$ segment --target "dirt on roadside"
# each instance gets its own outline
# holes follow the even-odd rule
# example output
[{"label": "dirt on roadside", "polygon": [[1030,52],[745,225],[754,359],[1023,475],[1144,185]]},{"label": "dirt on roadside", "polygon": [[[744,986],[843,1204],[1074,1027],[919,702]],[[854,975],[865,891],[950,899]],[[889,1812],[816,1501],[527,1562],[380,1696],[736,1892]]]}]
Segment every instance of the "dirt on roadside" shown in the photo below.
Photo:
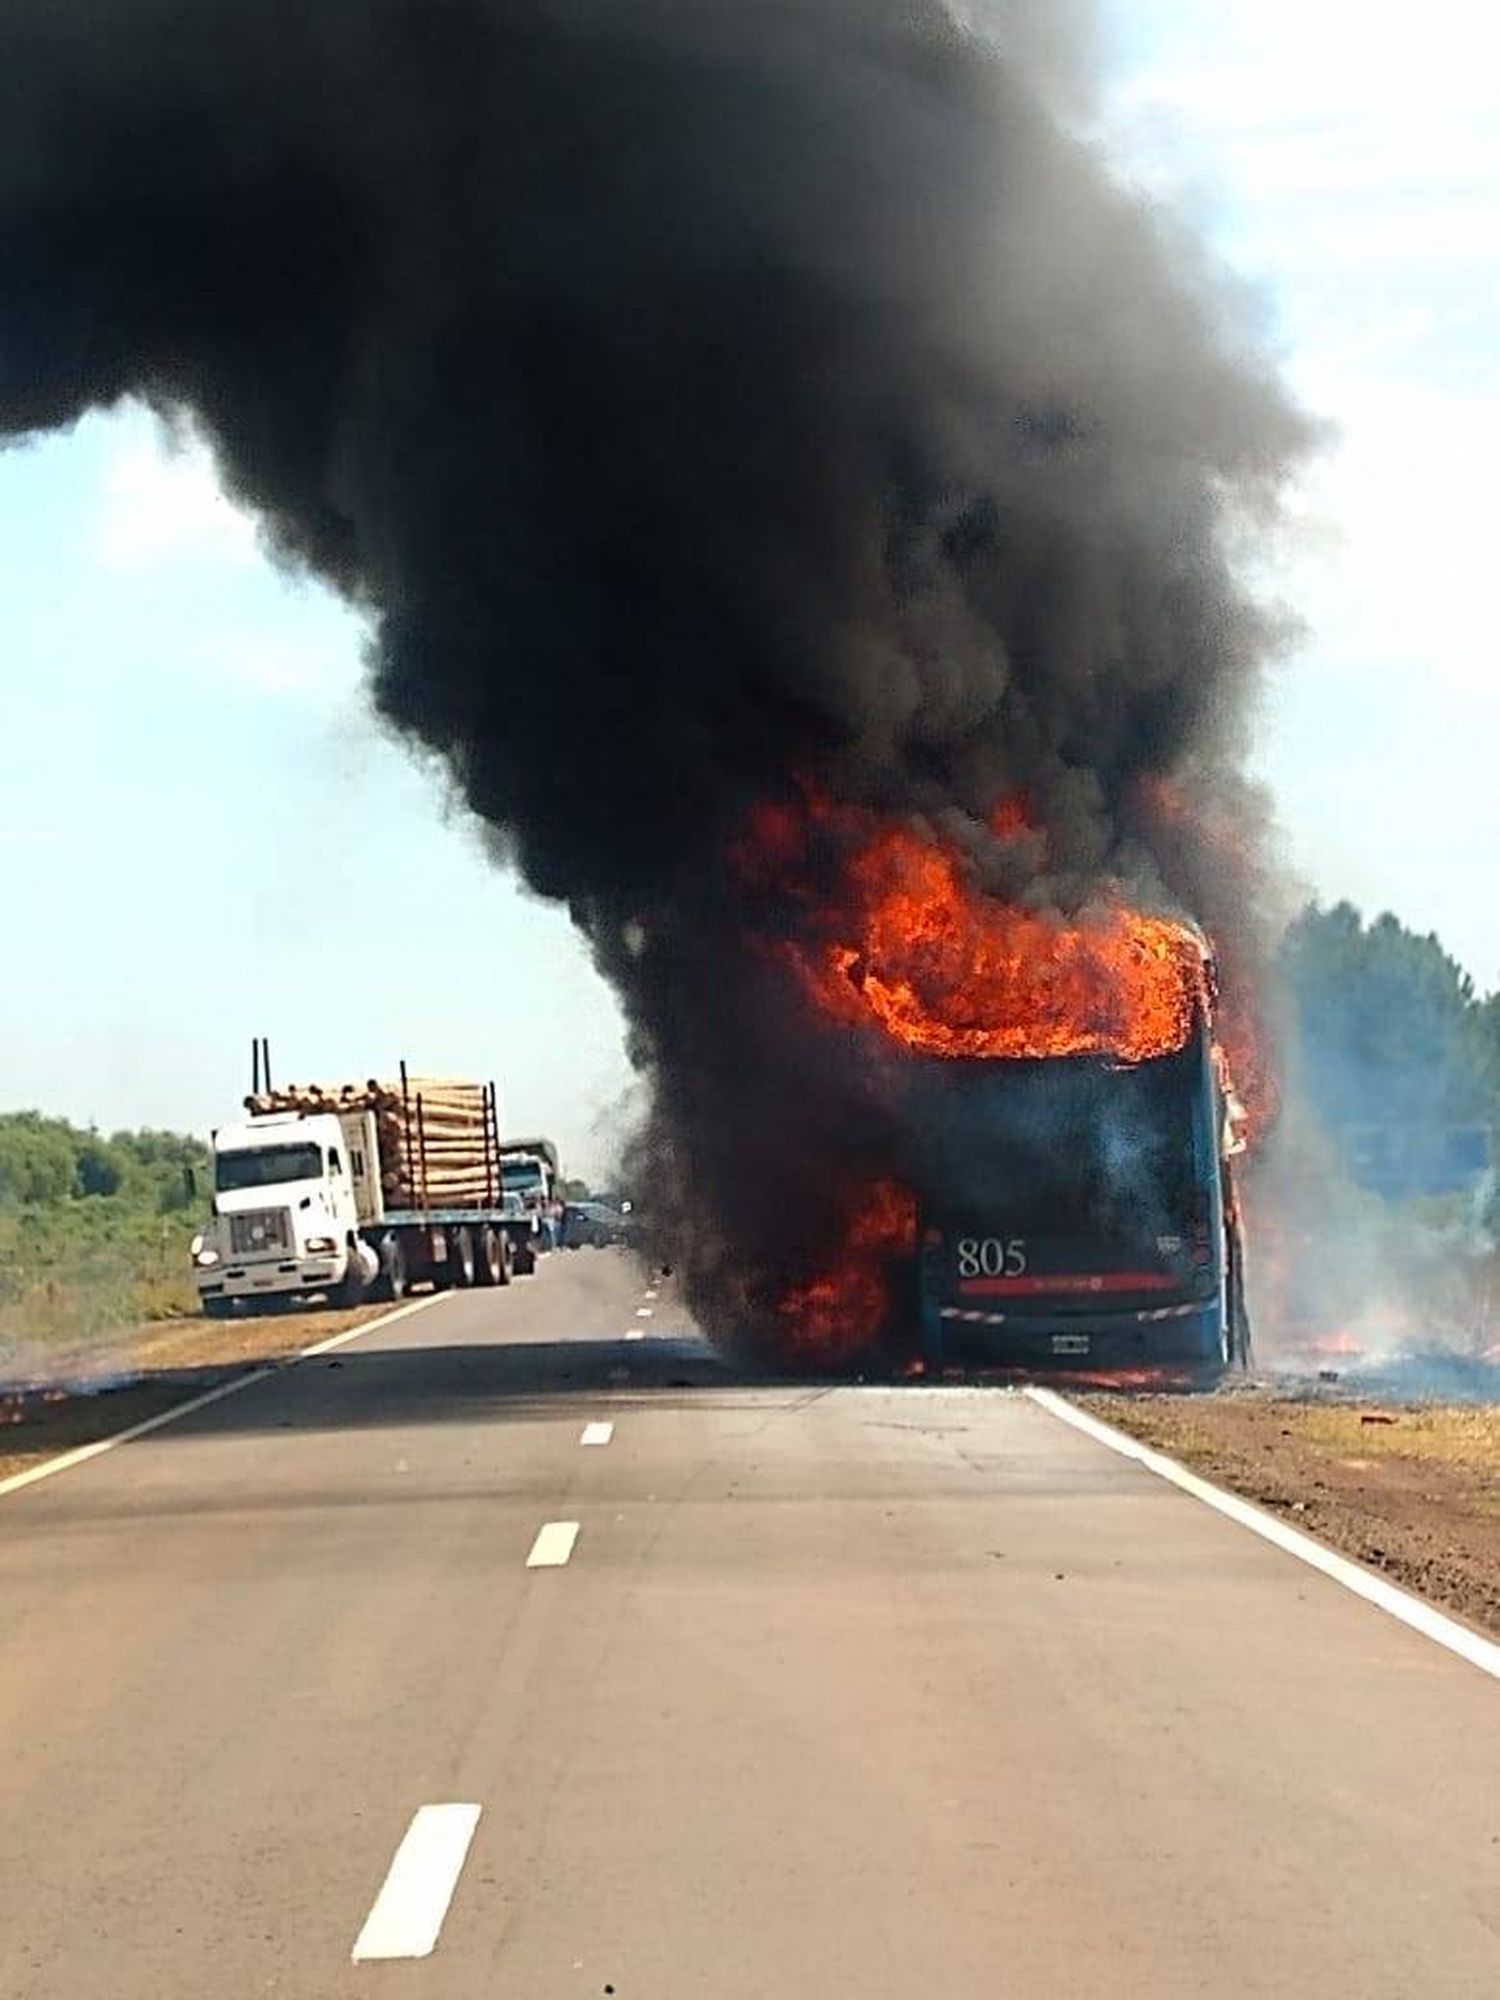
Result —
[{"label": "dirt on roadside", "polygon": [[1500,1408],[1441,1404],[1385,1405],[1338,1397],[1298,1397],[1250,1387],[1204,1397],[1094,1393],[1077,1398],[1091,1413],[1260,1505],[1496,1638],[1500,1636]]},{"label": "dirt on roadside", "polygon": [[47,1355],[45,1370],[24,1370],[8,1383],[0,1377],[0,1479],[22,1472],[51,1457],[137,1424],[217,1384],[260,1365],[282,1361],[306,1347],[366,1323],[391,1310],[387,1305],[367,1305],[352,1309],[312,1309],[277,1313],[261,1312],[220,1322],[196,1318],[163,1322],[109,1340]]}]

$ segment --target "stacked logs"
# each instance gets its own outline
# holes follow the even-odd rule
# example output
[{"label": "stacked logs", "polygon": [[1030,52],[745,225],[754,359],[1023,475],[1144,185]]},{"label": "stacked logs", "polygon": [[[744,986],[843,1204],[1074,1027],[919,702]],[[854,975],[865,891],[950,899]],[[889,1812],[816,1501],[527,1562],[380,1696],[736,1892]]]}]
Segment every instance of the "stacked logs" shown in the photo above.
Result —
[{"label": "stacked logs", "polygon": [[489,1096],[484,1086],[454,1080],[408,1077],[405,1086],[371,1080],[363,1084],[283,1086],[248,1096],[244,1104],[251,1115],[294,1112],[304,1115],[373,1112],[376,1124],[384,1204],[387,1209],[479,1208],[498,1199],[499,1167],[489,1133]]}]

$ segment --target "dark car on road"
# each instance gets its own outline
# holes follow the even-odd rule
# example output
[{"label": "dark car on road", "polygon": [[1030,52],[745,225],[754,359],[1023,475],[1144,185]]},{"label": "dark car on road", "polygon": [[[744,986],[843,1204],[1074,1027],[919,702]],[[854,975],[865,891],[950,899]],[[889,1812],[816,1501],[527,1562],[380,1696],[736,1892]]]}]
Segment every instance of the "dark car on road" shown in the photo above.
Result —
[{"label": "dark car on road", "polygon": [[621,1214],[603,1204],[595,1202],[568,1203],[563,1212],[560,1241],[563,1248],[606,1247],[625,1241],[625,1221]]}]

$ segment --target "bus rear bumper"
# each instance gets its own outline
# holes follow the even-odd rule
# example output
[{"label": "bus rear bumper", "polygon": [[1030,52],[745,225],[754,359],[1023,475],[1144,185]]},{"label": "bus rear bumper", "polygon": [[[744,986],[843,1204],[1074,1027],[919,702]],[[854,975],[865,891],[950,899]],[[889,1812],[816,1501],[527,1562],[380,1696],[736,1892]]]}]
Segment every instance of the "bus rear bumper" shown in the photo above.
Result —
[{"label": "bus rear bumper", "polygon": [[962,1363],[1043,1371],[1129,1371],[1160,1368],[1215,1369],[1223,1365],[1224,1310],[1218,1299],[1112,1313],[995,1313],[951,1305],[930,1305],[923,1315],[924,1358],[931,1364]]}]

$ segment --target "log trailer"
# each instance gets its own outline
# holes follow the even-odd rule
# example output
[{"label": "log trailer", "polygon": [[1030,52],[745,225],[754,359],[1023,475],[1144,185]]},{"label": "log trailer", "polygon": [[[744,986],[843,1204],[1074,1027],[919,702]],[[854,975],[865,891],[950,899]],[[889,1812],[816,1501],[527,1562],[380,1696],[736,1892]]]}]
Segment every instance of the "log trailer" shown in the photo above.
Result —
[{"label": "log trailer", "polygon": [[268,1043],[261,1038],[252,1047],[253,1084],[243,1118],[224,1124],[212,1134],[213,1214],[191,1247],[193,1273],[203,1311],[225,1317],[242,1301],[280,1301],[318,1295],[345,1306],[370,1296],[397,1301],[417,1282],[444,1288],[502,1284],[533,1271],[544,1242],[537,1216],[503,1186],[495,1085],[415,1078],[402,1062],[397,1082],[272,1087]]}]

